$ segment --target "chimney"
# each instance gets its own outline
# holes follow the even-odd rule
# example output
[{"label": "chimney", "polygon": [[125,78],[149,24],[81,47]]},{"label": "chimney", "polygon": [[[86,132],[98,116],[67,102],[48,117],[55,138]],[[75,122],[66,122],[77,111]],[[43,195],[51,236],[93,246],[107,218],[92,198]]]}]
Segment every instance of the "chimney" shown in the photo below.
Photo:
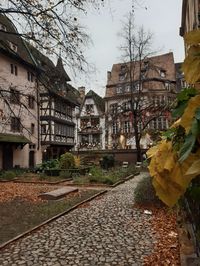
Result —
[{"label": "chimney", "polygon": [[83,99],[85,96],[85,87],[81,86],[83,87],[78,87],[78,90],[80,94],[81,99]]},{"label": "chimney", "polygon": [[107,80],[110,80],[111,76],[111,71],[107,71]]}]

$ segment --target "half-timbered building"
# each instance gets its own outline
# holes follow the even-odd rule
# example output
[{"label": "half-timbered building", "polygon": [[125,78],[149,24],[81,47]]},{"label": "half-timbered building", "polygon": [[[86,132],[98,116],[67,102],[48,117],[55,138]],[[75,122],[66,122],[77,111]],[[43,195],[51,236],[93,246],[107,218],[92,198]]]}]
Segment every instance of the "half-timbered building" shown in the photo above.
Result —
[{"label": "half-timbered building", "polygon": [[92,90],[90,90],[85,96],[82,103],[79,114],[77,116],[77,142],[76,149],[79,150],[96,150],[105,149],[105,114],[104,112],[105,108],[105,104],[103,98],[102,98]]},{"label": "half-timbered building", "polygon": [[79,94],[77,90],[68,83],[70,79],[65,70],[63,66],[62,59],[58,58],[56,67],[51,60],[32,47],[29,47],[38,65],[42,68],[43,72],[40,76],[39,80],[40,96],[40,114],[41,132],[40,130],[43,159],[45,160],[49,159],[58,158],[65,152],[70,150],[74,147],[75,143],[75,107],[79,105]]}]

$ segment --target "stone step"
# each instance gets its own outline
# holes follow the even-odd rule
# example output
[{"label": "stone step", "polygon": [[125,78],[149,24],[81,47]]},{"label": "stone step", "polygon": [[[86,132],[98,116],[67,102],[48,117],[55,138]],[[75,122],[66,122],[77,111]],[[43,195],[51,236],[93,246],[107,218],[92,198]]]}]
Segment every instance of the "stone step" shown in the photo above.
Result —
[{"label": "stone step", "polygon": [[72,187],[63,187],[49,192],[43,193],[38,196],[39,197],[42,199],[47,200],[56,200],[61,198],[69,194],[70,193],[79,191],[78,190],[78,188]]}]

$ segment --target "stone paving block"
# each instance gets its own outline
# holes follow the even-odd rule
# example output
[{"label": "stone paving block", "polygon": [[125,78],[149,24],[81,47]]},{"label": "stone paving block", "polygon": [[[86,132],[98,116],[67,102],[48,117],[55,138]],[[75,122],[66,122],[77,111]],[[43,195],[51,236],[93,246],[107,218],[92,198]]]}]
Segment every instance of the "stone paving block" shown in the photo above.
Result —
[{"label": "stone paving block", "polygon": [[78,188],[70,187],[63,187],[49,192],[43,193],[38,196],[39,197],[42,199],[47,200],[56,200],[61,198],[65,196],[70,193],[75,192],[79,191],[78,190]]}]

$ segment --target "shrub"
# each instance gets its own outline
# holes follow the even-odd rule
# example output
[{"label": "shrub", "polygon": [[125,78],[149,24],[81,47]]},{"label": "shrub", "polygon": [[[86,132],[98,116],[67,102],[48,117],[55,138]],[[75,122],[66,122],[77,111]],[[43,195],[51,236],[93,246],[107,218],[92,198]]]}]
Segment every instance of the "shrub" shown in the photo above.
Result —
[{"label": "shrub", "polygon": [[62,155],[61,154],[60,160],[60,164],[59,164],[61,169],[70,169],[75,167],[75,163],[74,156],[70,153],[68,152],[66,153]]},{"label": "shrub", "polygon": [[50,160],[44,161],[43,163],[36,166],[35,171],[38,172],[44,172],[44,170],[53,169],[57,169],[59,167],[59,163],[58,159],[52,159]]},{"label": "shrub", "polygon": [[14,171],[7,171],[3,173],[1,177],[3,179],[7,180],[11,180],[15,178],[16,176],[16,175]]},{"label": "shrub", "polygon": [[104,175],[100,167],[96,166],[92,166],[94,167],[91,167],[89,174],[89,181],[91,182],[102,183],[103,181]]},{"label": "shrub", "polygon": [[62,170],[62,172],[61,170],[59,176],[62,178],[71,178],[72,174],[70,171],[66,170]]},{"label": "shrub", "polygon": [[114,166],[114,156],[112,155],[104,155],[100,161],[100,164],[102,168],[107,170],[108,169]]},{"label": "shrub", "polygon": [[150,203],[157,204],[161,205],[161,202],[157,196],[154,188],[152,184],[152,179],[150,176],[146,176],[148,177],[144,177],[141,181],[138,182],[136,189],[135,187],[134,196],[135,202],[139,204],[152,204]]},{"label": "shrub", "polygon": [[103,183],[108,185],[112,185],[116,183],[119,179],[117,175],[114,174],[116,173],[111,173],[111,174],[104,177]]}]

